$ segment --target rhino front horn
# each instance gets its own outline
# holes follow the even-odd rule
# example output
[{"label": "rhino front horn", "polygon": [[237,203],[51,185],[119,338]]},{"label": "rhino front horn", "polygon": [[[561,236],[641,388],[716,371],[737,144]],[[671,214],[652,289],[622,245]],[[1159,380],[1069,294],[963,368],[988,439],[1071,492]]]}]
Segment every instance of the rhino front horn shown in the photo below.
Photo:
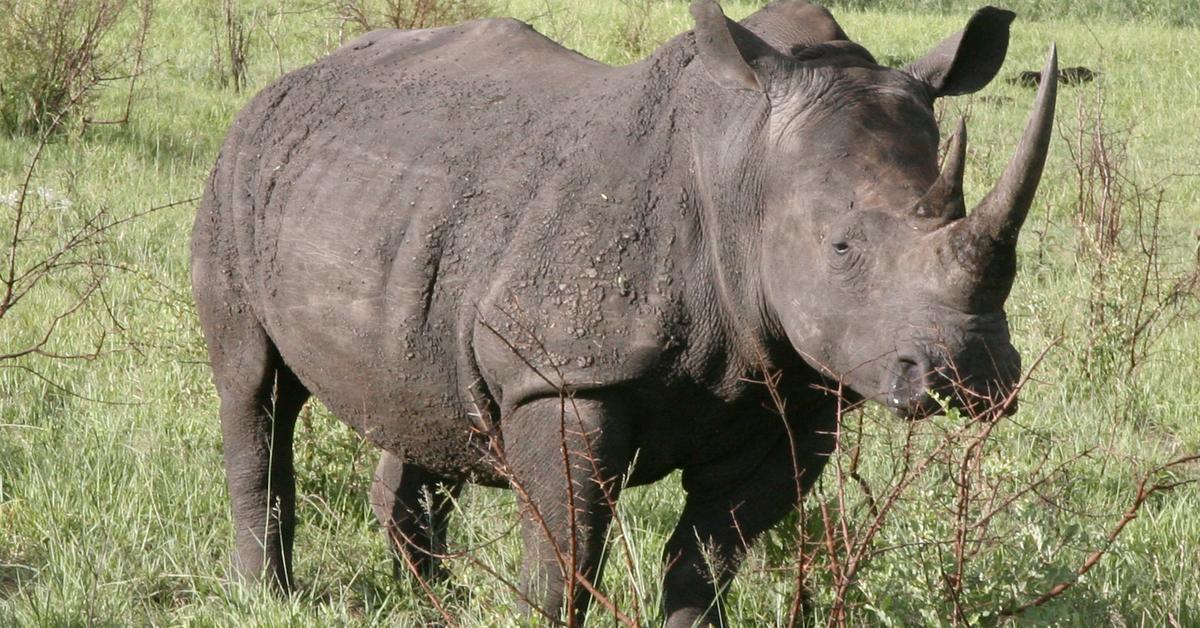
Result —
[{"label": "rhino front horn", "polygon": [[1051,139],[1056,100],[1057,52],[1052,45],[1042,75],[1051,79],[1042,81],[1034,107],[1016,153],[995,186],[981,202],[969,219],[976,234],[1003,245],[1015,245],[1018,232],[1025,219],[1037,190]]},{"label": "rhino front horn", "polygon": [[960,257],[968,266],[971,273],[999,284],[994,287],[1001,301],[1007,297],[1015,271],[1015,258],[1018,233],[1027,215],[1039,184],[1051,138],[1056,101],[1057,51],[1052,44],[1042,76],[1051,78],[1042,81],[1033,109],[1016,152],[997,183],[968,217],[957,226],[960,231]]}]

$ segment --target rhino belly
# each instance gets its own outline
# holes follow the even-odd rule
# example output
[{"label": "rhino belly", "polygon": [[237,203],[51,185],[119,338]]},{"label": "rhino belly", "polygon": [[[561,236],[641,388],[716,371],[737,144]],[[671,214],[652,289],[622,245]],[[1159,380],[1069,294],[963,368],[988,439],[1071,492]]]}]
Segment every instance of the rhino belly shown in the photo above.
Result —
[{"label": "rhino belly", "polygon": [[407,460],[444,473],[462,473],[475,465],[479,457],[458,385],[459,375],[450,338],[387,326],[370,314],[365,303],[326,297],[322,302],[275,311],[268,329],[283,359],[305,385],[332,413],[370,442]]}]

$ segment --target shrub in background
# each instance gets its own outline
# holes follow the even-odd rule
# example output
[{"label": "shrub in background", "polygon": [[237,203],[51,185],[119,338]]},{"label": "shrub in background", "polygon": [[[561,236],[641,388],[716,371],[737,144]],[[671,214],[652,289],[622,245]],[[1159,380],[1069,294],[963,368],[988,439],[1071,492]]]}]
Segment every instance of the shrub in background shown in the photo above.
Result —
[{"label": "shrub in background", "polygon": [[442,26],[487,16],[493,11],[486,0],[335,0],[334,5],[340,19],[355,30],[367,31],[382,28],[415,29]]},{"label": "shrub in background", "polygon": [[126,63],[127,47],[106,46],[106,42],[114,33],[130,0],[0,0],[0,70],[0,125],[6,133],[36,134],[56,130],[74,119],[79,119],[93,102],[99,86],[104,82],[128,77],[134,73],[120,70]]},{"label": "shrub in background", "polygon": [[236,92],[240,92],[248,85],[248,51],[250,47],[255,24],[254,16],[248,17],[236,0],[224,0],[217,11],[212,14],[212,22],[217,26],[211,30],[213,37],[211,49],[213,57],[213,68],[219,85],[224,88],[231,88]]}]

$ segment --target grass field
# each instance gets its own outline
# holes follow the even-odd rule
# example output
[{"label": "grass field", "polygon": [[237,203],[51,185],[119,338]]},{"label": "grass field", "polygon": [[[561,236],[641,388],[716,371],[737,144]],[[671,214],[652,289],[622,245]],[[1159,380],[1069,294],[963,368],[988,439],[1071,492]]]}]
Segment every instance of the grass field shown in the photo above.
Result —
[{"label": "grass field", "polygon": [[[944,120],[969,115],[968,203],[977,200],[1002,169],[1022,128],[1033,93],[1005,79],[1040,66],[1049,42],[1057,41],[1063,66],[1085,65],[1101,72],[1097,82],[1061,89],[1057,138],[1021,248],[1021,274],[1008,308],[1025,362],[1048,350],[1022,400],[1022,412],[989,439],[980,474],[1008,495],[1062,463],[1066,468],[998,514],[986,546],[964,572],[964,618],[972,623],[1005,622],[995,613],[1030,600],[1073,574],[1131,505],[1140,473],[1200,449],[1200,321],[1196,288],[1171,296],[1170,287],[1200,265],[1200,32],[1196,0],[1075,4],[1068,14],[1041,0],[1021,0],[1030,16],[1016,21],[1008,60],[997,81],[979,94],[943,103]],[[99,356],[85,360],[32,356],[0,362],[0,625],[159,624],[244,625],[428,624],[441,617],[411,583],[396,583],[365,495],[376,454],[316,404],[304,413],[296,438],[299,494],[296,574],[301,594],[286,602],[228,581],[232,532],[223,475],[217,404],[189,291],[187,241],[195,203],[181,203],[117,226],[96,249],[112,269],[89,307],[62,321],[48,349],[57,354],[87,354],[101,341]],[[245,2],[253,25],[246,92],[219,87],[213,60],[218,4],[160,0],[129,124],[73,130],[50,143],[33,175],[36,247],[46,250],[101,208],[118,218],[197,196],[232,116],[249,96],[281,73],[317,58],[348,36],[321,2]],[[1190,483],[1152,496],[1096,566],[1066,593],[1014,620],[1030,625],[1200,625],[1200,488]],[[851,624],[955,624],[954,606],[944,593],[945,545],[955,493],[952,470],[935,465],[909,488],[880,533],[877,552],[851,589]],[[690,25],[686,2],[497,0],[494,12],[521,17],[568,46],[609,63],[626,64]],[[619,513],[631,553],[616,548],[603,587],[620,607],[654,624],[661,552],[683,499],[675,478],[625,494]],[[848,33],[882,59],[911,60],[964,23],[973,6],[947,2],[885,3],[848,2],[834,13]],[[753,554],[730,591],[729,618],[739,627],[784,623],[795,588],[789,562],[795,543],[783,529]],[[506,577],[515,578],[520,553],[512,494],[478,487],[464,492],[452,542]],[[860,474],[877,489],[897,474],[894,444],[908,438],[927,448],[953,427],[953,416],[908,426],[870,409],[847,419],[866,428],[852,439],[862,455]],[[439,595],[464,625],[517,625],[514,594],[468,559],[458,559]],[[34,343],[89,279],[70,267],[0,318],[0,355]],[[7,260],[12,203],[37,140],[2,136],[0,150],[0,254]],[[1096,243],[1094,217],[1081,216],[1079,198],[1104,189],[1121,192],[1122,221],[1112,246]],[[825,622],[830,602],[827,559],[817,559],[810,578],[817,622]],[[1089,128],[1101,119],[1112,179],[1076,165],[1096,166]],[[123,88],[113,83],[98,104],[100,114],[121,109]],[[1156,482],[1200,479],[1195,465],[1155,475]],[[1160,208],[1153,273],[1145,274],[1155,206]],[[808,501],[809,510],[838,496],[831,478]],[[726,12],[738,18],[754,10],[753,2],[726,2]],[[799,526],[819,535],[820,519],[809,515]],[[1085,159],[1071,158],[1082,133]],[[851,490],[849,517],[863,497]]]}]

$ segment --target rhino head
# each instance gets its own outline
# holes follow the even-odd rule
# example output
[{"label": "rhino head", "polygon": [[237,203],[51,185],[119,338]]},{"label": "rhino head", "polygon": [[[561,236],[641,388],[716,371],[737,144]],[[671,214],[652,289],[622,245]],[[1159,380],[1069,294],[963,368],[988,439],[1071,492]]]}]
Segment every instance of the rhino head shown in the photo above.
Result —
[{"label": "rhino head", "polygon": [[[977,11],[962,30],[904,69],[882,68],[864,48],[851,42],[824,9],[801,2],[776,2],[740,24],[727,20],[714,1],[693,4],[697,55],[713,88],[693,151],[706,202],[720,211],[759,223],[743,264],[754,281],[761,325],[781,337],[812,366],[839,380],[857,396],[880,401],[902,416],[918,418],[939,411],[938,395],[975,412],[1015,412],[1014,388],[1021,370],[1020,354],[1012,345],[1004,306],[1015,277],[1017,236],[1035,195],[1048,149],[1056,98],[1055,81],[1042,81],[1032,113],[1014,157],[985,198],[969,213],[962,194],[967,132],[961,119],[939,169],[939,132],[932,105],[937,98],[976,92],[994,79],[1006,55],[1012,12],[989,7]],[[1054,76],[1057,56],[1052,48],[1044,70]],[[755,210],[739,214],[735,206],[752,198]]]}]

